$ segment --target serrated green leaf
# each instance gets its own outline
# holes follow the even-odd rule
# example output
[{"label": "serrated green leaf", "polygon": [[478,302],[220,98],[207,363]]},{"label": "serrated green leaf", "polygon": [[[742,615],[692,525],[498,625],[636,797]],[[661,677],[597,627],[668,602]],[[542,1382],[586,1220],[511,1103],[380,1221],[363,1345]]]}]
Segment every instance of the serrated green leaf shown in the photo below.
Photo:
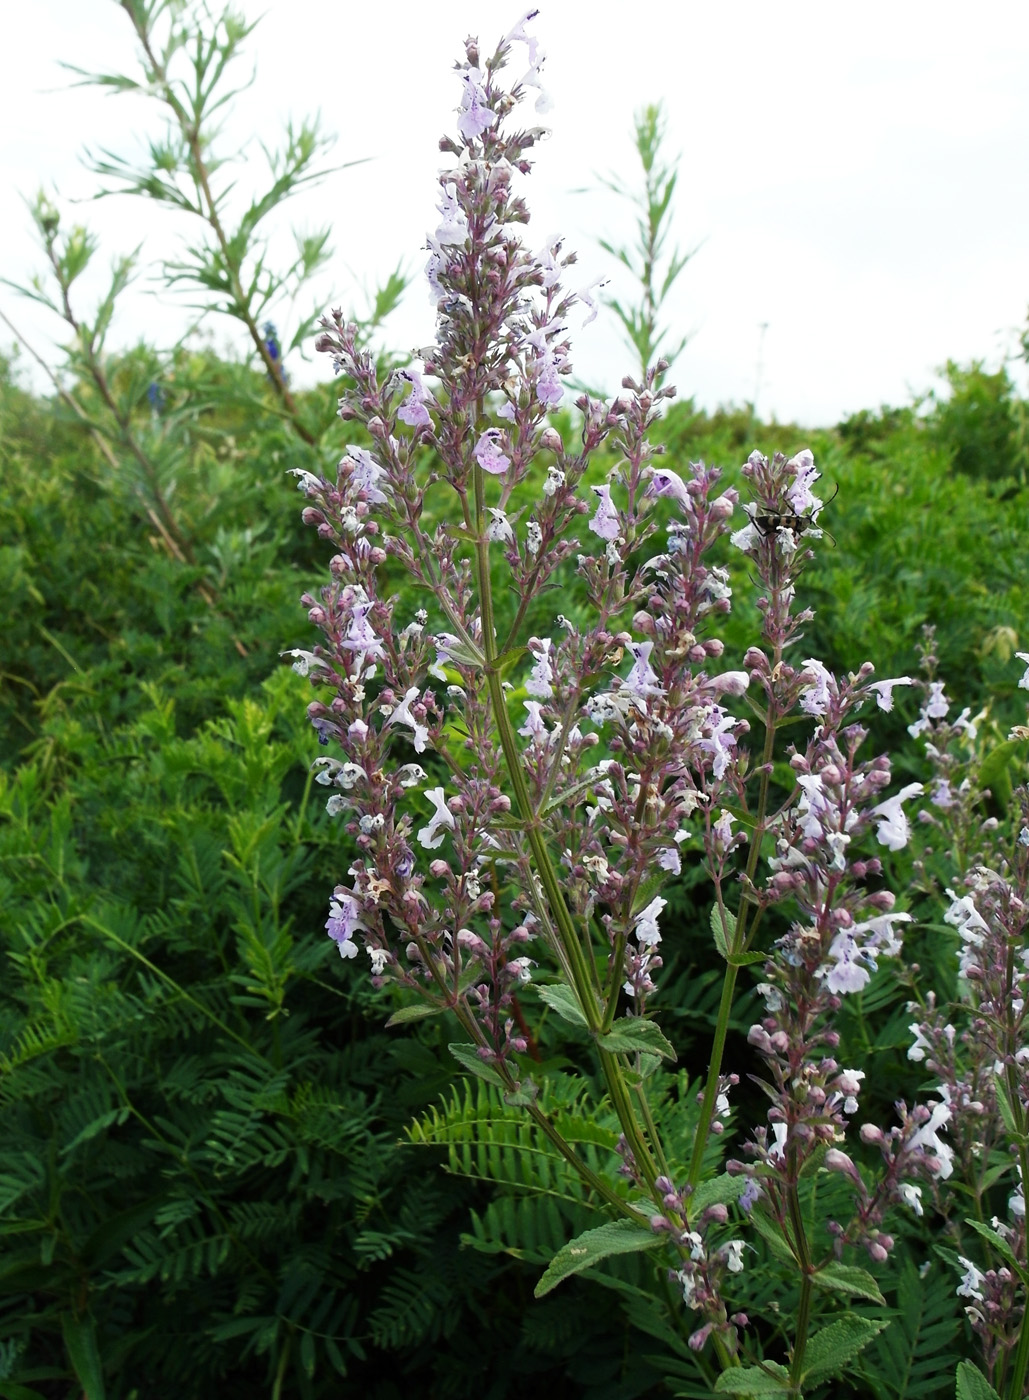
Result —
[{"label": "serrated green leaf", "polygon": [[767,961],[767,954],[763,952],[745,952],[733,955],[731,953],[726,959],[730,966],[739,967],[747,966]]},{"label": "serrated green leaf", "polygon": [[715,1393],[757,1397],[784,1394],[789,1385],[789,1371],[776,1362],[767,1362],[761,1367],[735,1367],[722,1373],[718,1378],[714,1387]]},{"label": "serrated green leaf", "polygon": [[779,1226],[762,1214],[759,1208],[755,1207],[751,1212],[750,1219],[755,1230],[765,1242],[774,1257],[795,1268],[797,1264],[795,1256]]},{"label": "serrated green leaf", "polygon": [[989,1243],[992,1247],[1018,1275],[1022,1281],[1026,1282],[1029,1274],[1023,1265],[1019,1263],[1016,1256],[1008,1243],[999,1232],[972,1218],[966,1218],[965,1223]]},{"label": "serrated green leaf", "polygon": [[660,1237],[630,1218],[610,1222],[585,1232],[563,1247],[551,1261],[535,1288],[534,1297],[541,1298],[567,1277],[574,1275],[612,1255],[637,1252],[654,1248],[666,1242]]},{"label": "serrated green leaf", "polygon": [[700,1183],[689,1199],[689,1210],[691,1218],[715,1204],[727,1204],[736,1202],[746,1187],[748,1179],[742,1176],[731,1176],[726,1172]]},{"label": "serrated green leaf", "polygon": [[504,1094],[504,1102],[508,1105],[514,1107],[528,1107],[535,1103],[539,1096],[539,1090],[536,1084],[531,1080],[523,1081],[515,1090]]},{"label": "serrated green leaf", "polygon": [[563,983],[537,985],[536,990],[541,1000],[553,1010],[565,1021],[583,1028],[588,1026],[587,1019],[580,1006],[576,995],[570,987]]},{"label": "serrated green leaf", "polygon": [[387,1028],[423,1020],[442,1013],[444,1008],[422,1003],[401,1008],[392,1014],[385,1024]]},{"label": "serrated green leaf", "polygon": [[624,1017],[615,1021],[607,1033],[596,1037],[600,1048],[612,1053],[642,1053],[676,1059],[678,1054],[655,1022],[638,1017]]},{"label": "serrated green leaf", "polygon": [[[728,960],[730,956],[730,947],[735,931],[736,923],[735,916],[727,909],[720,910],[716,903],[710,910],[709,920],[716,947],[719,953],[724,959]],[[723,914],[725,921],[723,925]]]},{"label": "serrated green leaf", "polygon": [[470,1044],[449,1044],[448,1049],[451,1054],[466,1070],[489,1083],[502,1088],[506,1088],[505,1082],[497,1070],[479,1057],[475,1046]]},{"label": "serrated green leaf", "polygon": [[849,1316],[840,1319],[821,1329],[809,1340],[805,1354],[803,1378],[806,1386],[812,1386],[842,1373],[848,1364],[888,1324],[854,1316]]},{"label": "serrated green leaf", "polygon": [[817,1287],[849,1297],[859,1298],[885,1305],[885,1301],[873,1276],[862,1268],[833,1261],[821,1269],[811,1275],[811,1281]]},{"label": "serrated green leaf", "polygon": [[958,1365],[956,1375],[956,1400],[1000,1400],[998,1393],[972,1362],[964,1359]]}]

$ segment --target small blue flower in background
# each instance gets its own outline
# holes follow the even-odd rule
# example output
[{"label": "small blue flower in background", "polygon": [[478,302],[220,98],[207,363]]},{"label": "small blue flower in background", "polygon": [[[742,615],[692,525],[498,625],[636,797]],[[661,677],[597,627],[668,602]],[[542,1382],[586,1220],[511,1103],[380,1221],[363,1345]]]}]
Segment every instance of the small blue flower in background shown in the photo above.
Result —
[{"label": "small blue flower in background", "polygon": [[282,354],[281,348],[276,327],[271,321],[266,321],[261,328],[264,339],[264,346],[271,361],[278,366],[283,382],[287,382],[288,376],[281,362]]},{"label": "small blue flower in background", "polygon": [[158,416],[163,412],[166,405],[166,395],[162,386],[156,381],[151,381],[147,390],[147,397],[154,415]]}]

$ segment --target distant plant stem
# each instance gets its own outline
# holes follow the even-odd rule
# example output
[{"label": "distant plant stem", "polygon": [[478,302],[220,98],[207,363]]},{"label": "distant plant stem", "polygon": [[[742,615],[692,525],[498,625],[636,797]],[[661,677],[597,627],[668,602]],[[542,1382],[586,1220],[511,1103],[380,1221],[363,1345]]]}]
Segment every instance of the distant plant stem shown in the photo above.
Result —
[{"label": "distant plant stem", "polygon": [[201,145],[200,131],[174,93],[164,66],[153,50],[148,26],[133,0],[119,0],[128,15],[151,68],[152,77],[160,84],[162,98],[173,113],[190,153],[192,174],[203,202],[201,212],[214,233],[229,276],[234,315],[242,321],[262,361],[275,391],[288,413],[298,435],[309,445],[315,445],[318,439],[302,421],[297,404],[286,382],[281,359],[273,357],[250,309],[249,299],[242,285],[239,259],[233,251],[220,219]]}]

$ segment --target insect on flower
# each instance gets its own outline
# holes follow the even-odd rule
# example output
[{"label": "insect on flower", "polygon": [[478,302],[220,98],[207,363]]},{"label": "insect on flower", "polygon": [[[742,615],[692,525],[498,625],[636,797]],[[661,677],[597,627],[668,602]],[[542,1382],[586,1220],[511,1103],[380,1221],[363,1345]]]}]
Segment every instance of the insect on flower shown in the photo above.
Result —
[{"label": "insect on flower", "polygon": [[[836,541],[832,534],[817,524],[814,512],[805,514],[774,511],[769,510],[761,514],[754,516],[753,523],[765,538],[769,538],[780,529],[787,529],[798,536],[803,535],[808,529],[819,528],[827,536],[835,547]],[[832,493],[818,510],[824,509],[835,498],[839,491],[838,482]]]}]

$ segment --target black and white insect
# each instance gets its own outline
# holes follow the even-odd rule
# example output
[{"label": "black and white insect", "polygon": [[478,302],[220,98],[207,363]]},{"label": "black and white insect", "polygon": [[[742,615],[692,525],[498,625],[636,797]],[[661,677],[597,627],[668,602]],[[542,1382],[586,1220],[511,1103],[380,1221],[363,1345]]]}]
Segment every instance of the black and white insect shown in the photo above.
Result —
[{"label": "black and white insect", "polygon": [[[832,535],[817,523],[813,513],[804,514],[768,511],[753,517],[753,523],[765,538],[771,537],[779,529],[787,529],[799,536],[812,529],[820,529],[835,544]],[[818,509],[823,510],[838,494],[839,488],[837,483],[832,494]]]}]

